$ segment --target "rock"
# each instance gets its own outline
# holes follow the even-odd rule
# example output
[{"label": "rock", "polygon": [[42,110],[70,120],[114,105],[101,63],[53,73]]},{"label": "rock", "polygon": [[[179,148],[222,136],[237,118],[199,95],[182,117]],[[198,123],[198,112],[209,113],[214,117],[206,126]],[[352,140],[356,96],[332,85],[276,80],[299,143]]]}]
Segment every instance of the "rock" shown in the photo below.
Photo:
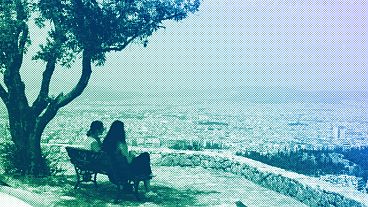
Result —
[{"label": "rock", "polygon": [[188,166],[193,166],[193,164],[191,160],[185,157],[182,156],[178,158],[179,166],[183,167]]},{"label": "rock", "polygon": [[197,156],[193,156],[191,160],[194,166],[199,166],[201,163],[201,159]]},{"label": "rock", "polygon": [[174,166],[180,166],[181,159],[182,159],[180,154],[175,155],[171,156],[173,157],[173,161],[172,164]]},{"label": "rock", "polygon": [[169,156],[164,156],[161,158],[160,165],[165,166],[173,166],[174,164],[174,160],[173,156],[167,155]]},{"label": "rock", "polygon": [[235,201],[236,207],[247,207],[245,204],[240,201],[236,201],[236,203]]},{"label": "rock", "polygon": [[209,161],[206,159],[202,159],[200,165],[201,167],[205,168],[209,168]]},{"label": "rock", "polygon": [[233,163],[229,160],[227,160],[223,162],[222,167],[224,169],[231,168],[232,164]]},{"label": "rock", "polygon": [[219,162],[215,162],[214,165],[214,169],[222,169],[222,164]]},{"label": "rock", "polygon": [[241,169],[239,165],[234,164],[230,166],[232,167],[231,168],[230,172],[234,174],[239,175],[241,174]]},{"label": "rock", "polygon": [[214,158],[212,156],[208,161],[208,168],[213,168],[214,169],[216,165],[216,162]]},{"label": "rock", "polygon": [[[307,177],[269,166],[251,160],[228,156],[220,154],[204,152],[186,153],[180,151],[178,152],[160,152],[160,155],[156,157],[152,156],[152,160],[156,160],[160,165],[169,166],[200,166],[204,168],[210,168],[223,170],[235,174],[241,175],[245,178],[255,183],[286,195],[291,196],[304,203],[310,206],[363,206],[359,203],[349,197],[351,196],[346,197],[333,190],[323,187],[325,183],[321,183],[314,181],[310,181]],[[356,182],[347,182],[349,181],[345,175],[345,177],[341,176],[341,180],[350,185],[354,185]]]},{"label": "rock", "polygon": [[161,164],[162,160],[162,155],[158,153],[152,154],[152,153],[150,154],[151,162],[153,165],[157,165]]}]

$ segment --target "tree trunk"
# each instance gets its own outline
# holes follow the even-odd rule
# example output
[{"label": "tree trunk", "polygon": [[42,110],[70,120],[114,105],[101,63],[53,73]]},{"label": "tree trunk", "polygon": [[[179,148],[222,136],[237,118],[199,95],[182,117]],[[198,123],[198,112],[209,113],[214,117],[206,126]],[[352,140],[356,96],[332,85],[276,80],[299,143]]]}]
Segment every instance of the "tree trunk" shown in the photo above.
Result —
[{"label": "tree trunk", "polygon": [[[5,15],[4,21],[13,23],[9,26],[16,28],[5,28],[4,33],[6,39],[5,44],[9,50],[1,51],[1,57],[7,61],[1,61],[1,69],[6,68],[2,72],[4,83],[0,83],[0,98],[5,104],[8,111],[9,124],[12,140],[15,145],[15,150],[8,155],[12,155],[10,162],[14,165],[14,170],[19,172],[24,175],[43,176],[50,174],[50,170],[46,161],[41,152],[41,135],[47,125],[55,116],[60,108],[68,104],[81,94],[84,90],[88,83],[92,72],[91,63],[93,54],[90,48],[83,48],[82,67],[82,73],[77,84],[71,91],[64,95],[63,92],[54,98],[49,96],[49,92],[50,82],[55,69],[56,64],[61,61],[65,47],[74,50],[65,44],[68,39],[64,32],[71,30],[64,28],[65,24],[60,20],[65,18],[62,10],[54,12],[50,18],[45,18],[53,23],[54,27],[47,39],[48,41],[36,56],[41,56],[37,58],[46,62],[46,67],[43,74],[41,86],[39,94],[31,107],[25,93],[25,85],[21,78],[20,71],[23,61],[23,56],[27,48],[29,37],[28,18],[31,14],[29,2],[18,0],[3,8],[10,15]],[[72,48],[79,48],[79,43],[74,45],[74,42]]]},{"label": "tree trunk", "polygon": [[16,146],[17,154],[17,158],[22,162],[19,162],[19,164],[17,159],[18,169],[19,169],[21,174],[24,175],[32,175],[37,177],[41,177],[50,175],[50,170],[48,165],[47,165],[45,157],[43,157],[41,152],[40,137],[33,136],[32,133],[26,135],[23,140],[26,142],[22,143],[15,144]]},{"label": "tree trunk", "polygon": [[37,177],[42,176],[46,176],[50,174],[50,171],[45,159],[42,155],[40,142],[43,129],[41,131],[36,125],[36,117],[32,116],[31,110],[25,110],[19,111],[19,108],[13,107],[8,108],[9,116],[9,123],[11,136],[13,141],[15,145],[14,158],[13,163],[15,168],[23,175],[32,175]]},{"label": "tree trunk", "polygon": [[63,92],[54,98],[49,98],[48,93],[49,83],[56,64],[55,59],[50,61],[44,73],[40,93],[33,106],[29,106],[27,98],[25,94],[25,86],[19,73],[22,57],[15,58],[10,68],[4,71],[4,82],[7,87],[7,92],[0,83],[0,97],[4,102],[8,111],[10,131],[12,139],[15,145],[15,152],[8,152],[13,154],[12,162],[15,166],[14,170],[24,175],[43,176],[50,175],[50,170],[46,161],[45,157],[42,156],[41,147],[41,135],[47,125],[56,115],[58,110],[71,102],[83,92],[89,81],[92,72],[91,67],[91,56],[87,50],[83,50],[82,73],[76,86],[68,93],[64,95]]}]

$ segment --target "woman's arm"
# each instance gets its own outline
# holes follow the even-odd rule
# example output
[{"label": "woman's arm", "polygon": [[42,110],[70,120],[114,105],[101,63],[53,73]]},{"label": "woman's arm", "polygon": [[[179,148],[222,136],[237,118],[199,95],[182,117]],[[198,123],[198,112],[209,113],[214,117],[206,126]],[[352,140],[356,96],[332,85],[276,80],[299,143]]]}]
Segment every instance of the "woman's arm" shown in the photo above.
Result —
[{"label": "woman's arm", "polygon": [[120,143],[118,147],[119,147],[121,154],[126,157],[129,163],[131,163],[132,158],[129,153],[127,144]]},{"label": "woman's arm", "polygon": [[101,148],[97,141],[93,141],[91,144],[91,150],[97,152],[98,152],[102,149]]}]

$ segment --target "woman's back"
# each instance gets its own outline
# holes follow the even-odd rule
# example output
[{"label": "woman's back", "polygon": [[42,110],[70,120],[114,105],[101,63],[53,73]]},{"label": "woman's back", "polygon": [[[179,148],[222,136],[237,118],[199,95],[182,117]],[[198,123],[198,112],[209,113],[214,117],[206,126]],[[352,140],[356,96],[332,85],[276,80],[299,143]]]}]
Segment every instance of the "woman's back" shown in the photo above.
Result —
[{"label": "woman's back", "polygon": [[[122,167],[127,166],[123,163],[126,162],[131,165],[129,170],[135,174],[143,174],[147,175],[151,174],[150,162],[150,158],[148,153],[143,153],[135,158],[130,155],[126,141],[124,126],[123,122],[117,120],[113,122],[106,136],[102,145],[102,150],[109,154],[111,158],[111,162],[116,164],[117,167]],[[119,170],[124,170],[123,168]]]},{"label": "woman's back", "polygon": [[125,140],[125,133],[124,126],[123,122],[117,120],[113,122],[102,144],[102,150],[110,154],[115,156],[115,155],[119,154],[122,156],[128,157],[128,147]]}]

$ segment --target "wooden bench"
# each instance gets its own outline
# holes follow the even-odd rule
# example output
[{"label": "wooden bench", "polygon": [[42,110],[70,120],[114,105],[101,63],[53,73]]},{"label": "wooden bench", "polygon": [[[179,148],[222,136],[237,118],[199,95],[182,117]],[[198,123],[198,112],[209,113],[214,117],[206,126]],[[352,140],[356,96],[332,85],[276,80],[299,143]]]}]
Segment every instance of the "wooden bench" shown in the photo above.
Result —
[{"label": "wooden bench", "polygon": [[118,187],[118,200],[121,191],[128,186],[132,186],[137,197],[138,194],[138,189],[140,180],[145,182],[146,192],[147,190],[147,186],[146,182],[152,178],[149,175],[145,176],[141,176],[133,175],[130,171],[129,165],[127,159],[122,159],[118,165],[112,161],[110,156],[104,152],[97,152],[89,150],[79,148],[69,147],[65,147],[71,162],[74,166],[76,173],[77,179],[76,183],[74,187],[76,189],[79,187],[81,182],[93,182],[96,188],[97,187],[97,183],[96,179],[98,174],[103,174],[108,175],[110,181]]}]

